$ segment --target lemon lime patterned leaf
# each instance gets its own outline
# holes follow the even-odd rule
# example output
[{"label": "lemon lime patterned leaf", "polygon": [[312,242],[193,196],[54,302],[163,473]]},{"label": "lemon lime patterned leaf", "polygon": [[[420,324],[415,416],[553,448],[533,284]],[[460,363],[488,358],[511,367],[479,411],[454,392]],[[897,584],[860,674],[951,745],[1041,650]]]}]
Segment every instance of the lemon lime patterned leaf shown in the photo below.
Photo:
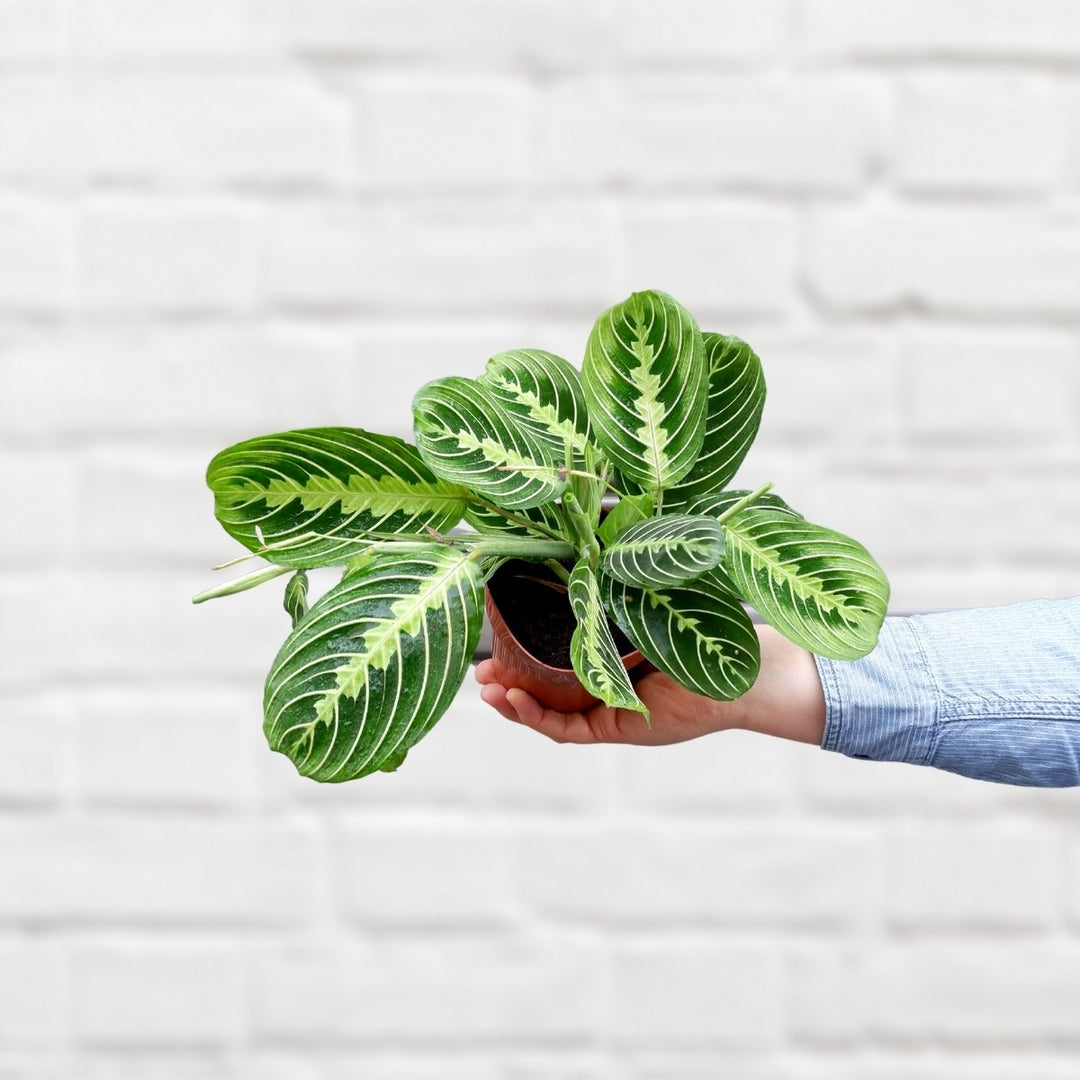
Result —
[{"label": "lemon lime patterned leaf", "polygon": [[[464,520],[479,532],[490,534],[496,533],[505,535],[534,536],[538,533],[545,535],[561,535],[564,526],[555,503],[511,511],[514,521],[488,506],[474,502],[466,504]],[[533,522],[537,528],[531,528],[522,522]]]},{"label": "lemon lime patterned leaf", "polygon": [[[691,504],[687,512],[693,515],[706,515],[718,519],[739,502],[751,494],[749,490],[734,489],[700,497]],[[753,503],[754,507],[773,509],[797,518],[803,516],[787,504],[785,500],[775,493],[768,491],[758,497]]]},{"label": "lemon lime patterned leaf", "polygon": [[[706,515],[715,519],[719,518],[752,493],[748,490],[731,490],[706,496],[695,501],[689,508],[690,513],[696,515]],[[796,518],[802,517],[779,496],[771,492],[766,492],[754,502],[753,506],[774,509]],[[723,561],[710,572],[733,593],[740,593],[739,587],[726,571]]]},{"label": "lemon lime patterned leaf", "polygon": [[648,715],[648,710],[635,693],[627,671],[619,655],[601,599],[598,578],[590,566],[582,560],[575,567],[569,579],[569,598],[577,624],[571,640],[571,659],[574,670],[586,690],[610,706],[632,709]]},{"label": "lemon lime patterned leaf", "polygon": [[282,566],[311,567],[343,563],[358,551],[359,541],[369,532],[418,534],[430,529],[447,532],[462,519],[467,493],[462,487],[440,480],[424,463],[417,449],[399,438],[353,429],[336,427],[299,430],[253,438],[223,450],[211,460],[206,479],[215,499],[215,514],[227,532],[250,550],[262,553],[268,560]]},{"label": "lemon lime patterned leaf", "polygon": [[287,754],[302,775],[326,782],[344,781],[395,766],[445,712],[461,684],[480,635],[483,605],[483,569],[475,559],[453,548],[432,544],[430,551],[409,554],[381,553],[370,556],[318,601],[284,642],[266,682],[264,730],[272,749]]},{"label": "lemon lime patterned leaf", "polygon": [[724,553],[724,535],[722,526],[711,516],[672,515],[652,518],[634,525],[623,532],[616,543],[604,551],[601,564],[603,571],[623,583],[644,588],[656,588],[688,582],[719,564]]},{"label": "lemon lime patterned leaf", "polygon": [[697,498],[723,489],[734,478],[757,433],[766,396],[765,382],[760,360],[747,343],[737,337],[704,331],[703,336],[708,377],[708,391],[704,438],[699,458],[677,486],[664,492],[664,510],[684,510]]},{"label": "lemon lime patterned leaf", "polygon": [[851,538],[774,508],[752,505],[725,522],[726,548],[723,566],[747,601],[772,625],[792,641],[818,655],[843,660],[859,659],[873,649],[888,606],[889,588],[885,574],[863,546]]},{"label": "lemon lime patterned leaf", "polygon": [[690,313],[667,294],[650,291],[635,293],[599,316],[588,339],[583,366],[583,382],[593,436],[622,475],[649,491],[674,485],[692,468],[703,443],[706,402],[706,372],[702,334]]},{"label": "lemon lime patterned leaf", "polygon": [[651,494],[622,497],[602,520],[596,533],[603,544],[609,546],[614,543],[621,534],[632,525],[648,519],[652,514],[654,500]]},{"label": "lemon lime patterned leaf", "polygon": [[626,585],[606,575],[601,578],[603,599],[615,622],[651,663],[687,688],[712,699],[729,700],[739,696],[752,686],[761,664],[757,634],[750,619],[737,597],[730,592],[709,572],[689,584],[653,590]]},{"label": "lemon lime patterned leaf", "polygon": [[477,381],[492,393],[507,411],[545,443],[555,461],[564,463],[568,447],[574,460],[583,460],[589,441],[588,416],[579,372],[566,360],[544,350],[520,349],[500,353],[489,360],[484,373]]},{"label": "lemon lime patterned leaf", "polygon": [[465,485],[492,502],[509,509],[524,509],[555,500],[567,486],[545,444],[504,407],[486,387],[474,380],[453,376],[427,383],[416,395],[413,402],[416,441],[421,455],[433,472],[450,483]]}]

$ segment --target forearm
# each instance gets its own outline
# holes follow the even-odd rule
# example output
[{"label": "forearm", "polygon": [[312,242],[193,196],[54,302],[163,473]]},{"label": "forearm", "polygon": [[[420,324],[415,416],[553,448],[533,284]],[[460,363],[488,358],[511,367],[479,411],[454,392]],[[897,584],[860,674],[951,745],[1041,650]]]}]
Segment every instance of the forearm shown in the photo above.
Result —
[{"label": "forearm", "polygon": [[1071,786],[1080,784],[1080,598],[1067,601],[1036,601],[1004,607],[887,620],[877,649],[865,659],[848,663],[817,658],[825,702],[824,748],[858,758],[928,765],[978,779],[1032,786]]}]

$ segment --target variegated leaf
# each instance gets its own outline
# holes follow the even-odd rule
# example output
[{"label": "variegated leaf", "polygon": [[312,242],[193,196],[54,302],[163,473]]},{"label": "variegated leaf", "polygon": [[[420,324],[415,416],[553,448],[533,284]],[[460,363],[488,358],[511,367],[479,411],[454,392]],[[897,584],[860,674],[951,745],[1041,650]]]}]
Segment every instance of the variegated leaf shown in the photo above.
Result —
[{"label": "variegated leaf", "polygon": [[[688,509],[691,514],[708,516],[714,519],[718,519],[729,513],[735,506],[752,493],[747,490],[732,490],[706,496],[694,502]],[[771,492],[767,492],[757,498],[753,505],[760,507],[774,509],[779,512],[786,513],[796,518],[802,517],[780,497]],[[732,593],[739,594],[740,588],[728,573],[722,559],[721,563],[710,572]]]},{"label": "variegated leaf", "polygon": [[622,497],[602,520],[597,531],[601,543],[607,546],[614,544],[620,535],[631,526],[647,519],[652,515],[655,500],[651,494]]},{"label": "variegated leaf", "polygon": [[713,518],[704,516],[673,515],[651,518],[627,529],[614,544],[603,551],[602,570],[623,583],[641,588],[660,588],[690,581],[718,565],[723,557],[724,535],[722,526]]},{"label": "variegated leaf", "polygon": [[642,712],[648,718],[648,710],[636,695],[628,673],[619,655],[601,599],[598,578],[589,565],[583,561],[574,566],[569,583],[569,598],[577,624],[571,640],[571,657],[574,670],[585,689],[609,706]]},{"label": "variegated leaf", "polygon": [[474,501],[466,504],[465,521],[479,532],[523,536],[534,536],[538,534],[561,536],[564,526],[556,504],[552,503],[508,512],[511,518],[490,507]]},{"label": "variegated leaf", "polygon": [[[737,504],[752,493],[748,490],[729,490],[705,496],[692,503],[687,512],[693,515],[705,515],[715,519],[723,516]],[[769,490],[753,501],[755,507],[772,509],[798,518],[803,516],[789,506],[784,499]]]},{"label": "variegated leaf", "polygon": [[568,448],[574,461],[583,460],[589,441],[588,416],[579,372],[568,361],[551,353],[534,349],[520,349],[500,353],[490,359],[483,374],[477,381],[488,389],[507,411],[545,443],[553,460],[564,463]]},{"label": "variegated leaf", "polygon": [[589,336],[583,366],[583,381],[591,428],[595,439],[621,474],[648,491],[673,486],[688,473],[698,456],[703,440],[706,402],[706,373],[702,335],[690,313],[667,294],[646,290],[602,313]]},{"label": "variegated leaf", "polygon": [[349,428],[315,428],[258,437],[233,445],[215,456],[208,467],[207,482],[215,497],[215,514],[227,532],[249,549],[282,566],[311,567],[343,563],[356,553],[365,533],[421,533],[429,528],[444,532],[456,526],[463,516],[467,491],[440,479],[425,465],[416,448],[398,438]]},{"label": "variegated leaf", "polygon": [[392,767],[425,735],[446,710],[460,686],[480,635],[483,607],[483,571],[476,560],[452,548],[432,544],[429,552],[405,555],[382,553],[367,557],[314,605],[286,640],[266,680],[264,729],[272,749],[288,755],[301,774],[327,783],[347,780]]},{"label": "variegated leaf", "polygon": [[688,584],[653,590],[631,587],[605,575],[602,579],[604,601],[615,622],[648,660],[683,686],[711,699],[730,700],[742,695],[755,681],[760,665],[760,648],[752,622],[737,598],[708,573]]},{"label": "variegated leaf", "polygon": [[704,331],[703,336],[708,377],[708,392],[704,439],[699,457],[678,485],[664,492],[664,507],[668,511],[685,510],[698,498],[723,490],[735,476],[757,434],[766,394],[765,382],[760,360],[747,343],[736,337]]},{"label": "variegated leaf", "polygon": [[872,651],[888,607],[889,587],[883,571],[862,545],[849,537],[779,510],[753,505],[734,515],[725,523],[726,551],[723,566],[743,595],[770,623],[793,642],[818,655],[843,660],[856,659]]},{"label": "variegated leaf", "polygon": [[545,444],[504,407],[488,388],[476,381],[454,376],[427,383],[416,395],[413,402],[416,441],[422,457],[434,473],[450,483],[463,484],[490,501],[509,509],[524,509],[555,500],[567,485]]}]

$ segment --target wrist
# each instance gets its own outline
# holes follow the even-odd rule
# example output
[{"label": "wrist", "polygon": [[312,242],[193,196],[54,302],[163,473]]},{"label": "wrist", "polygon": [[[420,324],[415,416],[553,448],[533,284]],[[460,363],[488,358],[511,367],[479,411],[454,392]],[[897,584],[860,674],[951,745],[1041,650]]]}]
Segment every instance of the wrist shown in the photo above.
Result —
[{"label": "wrist", "polygon": [[825,700],[815,660],[811,653],[789,641],[771,626],[759,625],[758,631],[761,648],[761,671],[755,684],[737,703],[741,706],[735,714],[736,726],[746,730],[820,746],[824,734],[825,716]]}]

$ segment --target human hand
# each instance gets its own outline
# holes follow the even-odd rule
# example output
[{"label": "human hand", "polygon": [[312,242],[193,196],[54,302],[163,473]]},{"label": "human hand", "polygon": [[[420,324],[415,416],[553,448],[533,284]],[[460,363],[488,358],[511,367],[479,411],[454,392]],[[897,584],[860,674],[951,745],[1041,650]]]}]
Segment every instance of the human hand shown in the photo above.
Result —
[{"label": "human hand", "polygon": [[638,695],[650,710],[650,723],[638,712],[599,704],[584,712],[564,713],[542,707],[527,691],[505,685],[499,660],[485,660],[475,669],[483,700],[507,719],[521,723],[563,744],[622,743],[647,746],[672,744],[722,730],[740,728],[819,745],[823,734],[825,715],[824,696],[812,654],[789,642],[771,627],[757,626],[761,650],[761,672],[753,687],[735,701],[715,701],[690,692],[663,673],[654,670],[635,684]]}]

